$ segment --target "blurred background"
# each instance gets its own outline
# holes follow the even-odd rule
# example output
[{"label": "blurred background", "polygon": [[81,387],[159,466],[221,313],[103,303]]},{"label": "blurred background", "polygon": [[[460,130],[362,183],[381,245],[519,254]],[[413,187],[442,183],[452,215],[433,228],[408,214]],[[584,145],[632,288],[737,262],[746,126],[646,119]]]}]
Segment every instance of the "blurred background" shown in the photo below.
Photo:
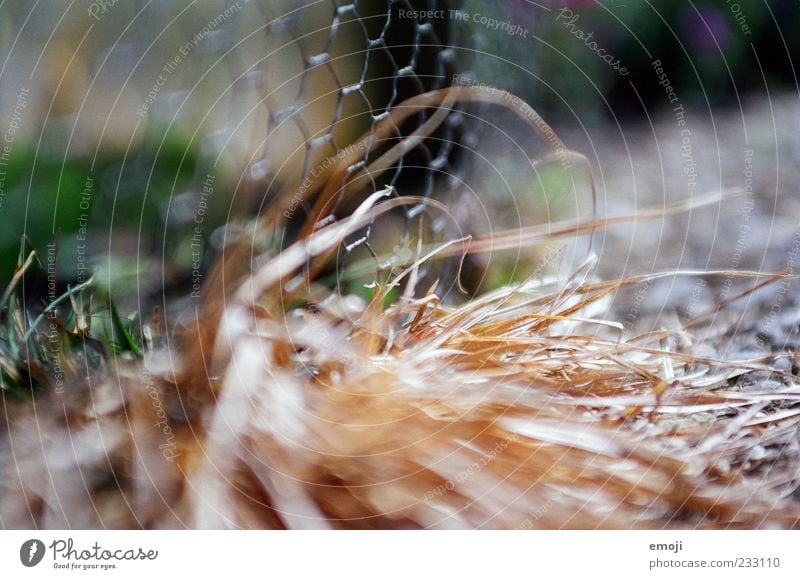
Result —
[{"label": "blurred background", "polygon": [[[281,190],[307,176],[352,144],[397,102],[448,82],[446,44],[447,22],[430,25],[397,14],[415,3],[373,2],[202,0],[190,3],[145,0],[122,3],[108,0],[34,3],[13,0],[0,6],[0,104],[0,126],[6,128],[7,152],[0,161],[0,211],[4,226],[0,231],[0,280],[8,282],[22,253],[34,247],[43,261],[52,242],[57,245],[58,286],[85,280],[93,269],[98,271],[97,284],[131,309],[165,297],[188,297],[225,242],[227,227],[257,215]],[[441,145],[431,144],[412,150],[378,187],[407,177],[416,192],[432,190],[428,167]],[[400,171],[402,164],[421,166],[417,176],[413,168]]]},{"label": "blurred background", "polygon": [[[800,44],[794,31],[800,23],[800,3],[789,0],[606,1],[574,0],[543,2],[516,0],[504,3],[466,1],[461,9],[469,14],[458,34],[465,49],[464,66],[476,81],[508,88],[535,106],[570,147],[588,156],[592,164],[597,187],[598,215],[626,215],[715,191],[738,190],[742,193],[721,203],[660,221],[633,221],[595,236],[592,250],[599,255],[599,273],[606,278],[682,269],[774,272],[786,268],[796,274],[800,216],[800,198],[797,194],[800,108],[796,66]],[[669,325],[685,322],[753,284],[728,274],[707,278],[677,277],[640,285],[616,296],[617,312],[627,326],[635,326],[646,317],[650,325],[654,316]],[[755,321],[753,327],[777,334],[785,341],[789,333],[796,334],[795,291],[770,286],[725,308]],[[509,167],[503,171],[517,191],[537,190],[525,183],[526,176],[511,168],[520,164],[508,155],[511,149],[491,127],[476,142],[498,152]],[[555,201],[566,197],[556,183],[546,195]],[[769,322],[770,309],[780,317],[786,323]],[[572,211],[573,203],[555,209]],[[530,204],[542,206],[540,196]]]},{"label": "blurred background", "polygon": [[[432,195],[448,202],[451,212],[431,219],[430,235],[436,239],[595,216],[623,215],[720,190],[741,189],[743,193],[725,202],[661,221],[631,221],[585,240],[569,240],[469,258],[463,273],[468,290],[477,292],[543,271],[570,270],[592,250],[599,256],[599,274],[608,277],[679,268],[774,271],[793,264],[800,206],[796,190],[800,141],[797,75],[799,3],[791,0],[602,1],[596,0],[529,1],[335,0],[199,0],[190,4],[165,0],[53,0],[45,3],[11,0],[0,5],[0,220],[0,281],[10,280],[22,249],[31,244],[45,263],[49,244],[57,243],[58,284],[77,283],[96,268],[99,285],[133,309],[168,296],[183,300],[225,242],[227,226],[262,211],[279,192],[352,143],[405,97],[452,84],[485,84],[513,91],[539,111],[568,147],[585,155],[593,167],[596,197],[585,174],[542,159],[548,148],[511,111],[483,105],[463,105],[426,145],[415,150],[364,191],[392,183],[401,194]],[[647,285],[645,298],[624,297],[619,308],[635,322],[643,306],[657,312],[669,307],[688,317],[733,294],[740,281],[723,277],[705,282],[683,277]],[[357,261],[373,253],[400,252],[413,241],[407,212],[360,236],[370,242],[349,250]],[[405,133],[425,119],[421,112]]]}]

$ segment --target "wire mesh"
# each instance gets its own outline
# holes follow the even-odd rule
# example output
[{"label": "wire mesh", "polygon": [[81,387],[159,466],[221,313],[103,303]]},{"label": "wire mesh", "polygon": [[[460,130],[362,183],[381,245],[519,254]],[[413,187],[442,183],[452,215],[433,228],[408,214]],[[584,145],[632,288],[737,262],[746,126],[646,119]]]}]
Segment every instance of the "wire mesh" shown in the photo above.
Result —
[{"label": "wire mesh", "polygon": [[[409,17],[421,12],[433,15],[443,8],[435,0],[414,3],[404,0],[342,3],[330,0],[324,4],[329,8],[330,19],[318,26],[314,19],[304,16],[321,10],[319,2],[295,1],[280,15],[273,17],[271,13],[284,7],[267,8],[269,47],[267,54],[296,53],[288,58],[302,62],[302,72],[297,78],[288,78],[280,71],[270,70],[270,57],[264,63],[266,80],[263,87],[268,119],[263,155],[257,165],[270,174],[265,197],[266,205],[287,182],[301,182],[329,159],[342,155],[361,133],[371,133],[379,122],[387,118],[391,109],[409,97],[445,86],[453,63],[453,50],[445,45],[441,36],[447,34],[446,21]],[[446,122],[436,138],[423,142],[403,156],[378,180],[370,178],[364,181],[360,198],[382,187],[391,186],[396,196],[405,190],[427,197],[433,193],[436,176],[451,173],[452,144],[458,123]],[[388,139],[386,145],[394,144],[428,119],[429,111],[422,110],[398,130],[395,139]],[[363,156],[346,168],[347,180],[366,168],[377,153],[367,148]],[[345,247],[348,253],[371,240],[373,227],[369,226]],[[411,219],[422,212],[417,208],[405,209],[401,238],[407,238]],[[334,218],[343,205],[340,198],[323,217]],[[300,223],[311,213],[310,199],[304,199]]]},{"label": "wire mesh", "polygon": [[[208,0],[191,4],[145,1],[120,3],[84,1],[76,3],[9,4],[0,49],[8,56],[0,91],[8,97],[24,89],[30,96],[15,158],[36,159],[17,182],[7,182],[4,192],[12,201],[35,195],[34,213],[25,213],[26,203],[6,203],[3,210],[16,225],[0,235],[0,248],[7,257],[4,273],[10,276],[22,233],[45,241],[61,235],[63,282],[74,278],[68,246],[77,245],[78,211],[85,183],[93,183],[91,212],[87,219],[92,253],[107,252],[102,261],[136,269],[142,296],[160,299],[165,291],[174,297],[184,296],[188,277],[207,269],[226,240],[220,230],[270,207],[281,192],[342,155],[408,97],[445,86],[455,59],[447,40],[452,22],[445,18],[424,17],[449,7],[437,0]],[[367,194],[391,184],[396,194],[433,195],[438,175],[452,173],[453,140],[458,129],[455,115],[431,138],[408,151],[378,178],[359,179],[359,194],[328,206],[321,224],[342,216]],[[375,157],[424,122],[431,112],[423,110],[399,127],[396,134],[346,168],[347,177],[356,177]],[[412,219],[424,212],[410,207],[379,236],[389,250],[408,236]],[[282,234],[286,243],[309,215],[313,197],[304,202]],[[370,225],[346,244],[347,255],[377,241]],[[51,177],[71,173],[81,187]],[[27,22],[26,35],[5,34]],[[200,263],[194,255],[196,242],[203,246]],[[133,255],[150,256],[127,265]],[[23,151],[22,142],[31,143],[35,150]],[[124,283],[116,294],[128,293]]]}]

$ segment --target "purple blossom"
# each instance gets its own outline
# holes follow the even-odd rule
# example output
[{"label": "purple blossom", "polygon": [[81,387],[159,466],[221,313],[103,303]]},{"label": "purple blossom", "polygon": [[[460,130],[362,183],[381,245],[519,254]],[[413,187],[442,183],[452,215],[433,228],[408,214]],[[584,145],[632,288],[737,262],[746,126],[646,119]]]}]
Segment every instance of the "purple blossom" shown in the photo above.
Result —
[{"label": "purple blossom", "polygon": [[729,42],[731,34],[726,20],[722,13],[715,7],[707,6],[696,9],[685,9],[680,16],[679,23],[682,40],[686,42],[692,52],[703,54],[715,53],[721,50],[725,50]]}]

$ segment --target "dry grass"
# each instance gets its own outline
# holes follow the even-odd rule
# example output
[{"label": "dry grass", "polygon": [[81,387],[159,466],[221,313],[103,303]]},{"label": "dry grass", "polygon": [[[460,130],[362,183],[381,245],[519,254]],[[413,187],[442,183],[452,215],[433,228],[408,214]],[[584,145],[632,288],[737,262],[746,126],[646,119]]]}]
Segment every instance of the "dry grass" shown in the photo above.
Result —
[{"label": "dry grass", "polygon": [[[250,271],[253,243],[245,240],[227,249],[206,286],[201,319],[175,342],[155,345],[142,362],[115,358],[102,378],[74,385],[63,394],[43,393],[30,402],[5,402],[6,434],[0,443],[0,516],[3,527],[486,528],[795,528],[800,520],[797,498],[800,394],[795,375],[772,372],[783,384],[767,391],[755,377],[771,371],[769,359],[731,361],[724,356],[725,338],[698,329],[629,335],[609,315],[609,296],[621,286],[649,278],[599,282],[592,276],[592,259],[568,279],[534,279],[454,305],[441,304],[436,285],[420,288],[420,266],[454,252],[486,251],[486,240],[461,240],[439,246],[418,246],[417,259],[379,284],[370,303],[321,286],[315,280],[347,237],[400,206],[433,202],[378,192],[350,215],[323,228],[305,227],[297,240]],[[463,88],[422,95],[405,104],[376,133],[392,134],[403,113],[487,97],[485,92]],[[349,196],[347,170],[357,159],[347,157],[306,193],[316,200],[314,219],[325,217],[343,186]],[[261,230],[281,229],[284,206],[297,192],[290,187],[260,225]],[[377,175],[403,152],[397,144],[364,170]],[[585,232],[610,223],[597,221],[560,227],[560,232]],[[419,131],[420,139],[434,130],[440,118]],[[386,306],[390,292],[400,289],[399,297]],[[541,240],[533,231],[526,242]]]}]

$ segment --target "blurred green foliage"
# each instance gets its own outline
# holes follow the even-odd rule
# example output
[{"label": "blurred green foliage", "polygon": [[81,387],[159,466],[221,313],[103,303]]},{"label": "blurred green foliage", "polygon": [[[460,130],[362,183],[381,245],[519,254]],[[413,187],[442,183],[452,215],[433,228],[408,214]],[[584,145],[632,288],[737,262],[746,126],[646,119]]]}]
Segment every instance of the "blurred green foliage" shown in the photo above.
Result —
[{"label": "blurred green foliage", "polygon": [[[57,273],[61,281],[67,282],[90,275],[94,255],[114,242],[117,249],[127,244],[130,255],[159,250],[158,240],[168,222],[166,208],[173,197],[191,187],[198,165],[198,150],[177,130],[162,136],[146,140],[140,149],[126,155],[114,150],[100,151],[95,159],[87,155],[66,158],[43,147],[37,150],[31,143],[16,143],[8,162],[2,208],[3,226],[0,230],[0,286],[4,287],[13,274],[24,237],[44,262],[49,243],[57,246]],[[87,271],[81,273],[82,264],[86,264]]]}]

